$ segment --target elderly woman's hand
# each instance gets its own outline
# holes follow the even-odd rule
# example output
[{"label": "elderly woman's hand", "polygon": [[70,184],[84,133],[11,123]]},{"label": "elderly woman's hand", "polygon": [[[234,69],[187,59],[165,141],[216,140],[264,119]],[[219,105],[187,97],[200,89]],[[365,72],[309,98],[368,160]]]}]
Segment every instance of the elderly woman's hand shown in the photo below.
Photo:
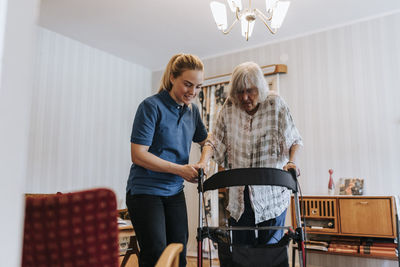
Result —
[{"label": "elderly woman's hand", "polygon": [[284,164],[283,170],[288,171],[289,169],[293,169],[296,170],[297,177],[298,176],[300,176],[300,169],[298,169],[294,162],[290,161],[289,160],[286,164],[285,166]]},{"label": "elderly woman's hand", "polygon": [[203,162],[197,162],[199,163],[192,165],[199,171],[200,169],[204,169],[203,170],[204,175],[206,175],[207,165],[207,163]]}]

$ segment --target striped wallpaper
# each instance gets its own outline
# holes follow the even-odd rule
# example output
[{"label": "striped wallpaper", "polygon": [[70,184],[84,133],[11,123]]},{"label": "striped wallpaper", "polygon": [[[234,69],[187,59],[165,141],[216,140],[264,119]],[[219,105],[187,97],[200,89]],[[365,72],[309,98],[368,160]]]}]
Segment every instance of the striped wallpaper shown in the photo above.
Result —
[{"label": "striped wallpaper", "polygon": [[123,60],[43,28],[38,28],[38,41],[31,115],[30,138],[26,192],[39,192],[48,193],[60,191],[64,192],[102,186],[112,188],[117,194],[119,206],[123,206],[125,188],[130,166],[130,136],[134,113],[140,101],[150,94],[151,71],[141,66]]},{"label": "striped wallpaper", "polygon": [[[288,65],[288,73],[280,76],[280,93],[288,104],[296,124],[303,138],[304,144],[298,162],[301,172],[301,186],[304,194],[326,195],[330,168],[334,170],[333,176],[336,182],[341,177],[357,177],[365,179],[365,195],[400,195],[399,163],[400,131],[400,12],[356,23],[329,30],[230,54],[204,59],[206,77],[230,73],[236,65],[245,61],[256,61],[259,65],[282,64]],[[397,266],[396,262],[357,258],[317,256],[313,255],[308,263],[318,266]],[[195,189],[189,185],[187,195],[196,194]],[[197,198],[190,198],[188,205],[193,206],[192,201],[197,203]],[[157,71],[153,76],[153,84],[160,75]],[[187,246],[195,252],[195,242]],[[192,224],[196,224],[196,219],[190,219]],[[197,217],[194,212],[190,217]]]},{"label": "striped wallpaper", "polygon": [[234,66],[245,61],[254,61],[261,65],[282,63],[288,65],[288,73],[280,76],[280,93],[289,105],[296,124],[304,139],[304,146],[299,161],[303,190],[307,194],[327,194],[328,169],[333,168],[336,181],[341,177],[359,177],[365,179],[366,194],[400,194],[400,180],[398,176],[397,165],[400,158],[397,151],[400,147],[400,105],[396,102],[400,101],[400,13],[383,17],[289,40],[235,53],[204,60],[207,77],[231,72]]}]

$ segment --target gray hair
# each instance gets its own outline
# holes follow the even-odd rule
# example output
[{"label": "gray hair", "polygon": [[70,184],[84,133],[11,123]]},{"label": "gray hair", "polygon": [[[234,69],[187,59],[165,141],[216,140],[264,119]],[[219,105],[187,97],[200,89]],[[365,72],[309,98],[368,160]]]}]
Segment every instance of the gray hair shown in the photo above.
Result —
[{"label": "gray hair", "polygon": [[230,82],[228,86],[229,90],[229,95],[233,102],[237,104],[238,102],[238,92],[242,91],[249,88],[253,87],[257,88],[258,94],[258,103],[264,102],[268,95],[269,88],[267,83],[264,77],[264,75],[259,65],[253,62],[245,62],[235,67]]}]

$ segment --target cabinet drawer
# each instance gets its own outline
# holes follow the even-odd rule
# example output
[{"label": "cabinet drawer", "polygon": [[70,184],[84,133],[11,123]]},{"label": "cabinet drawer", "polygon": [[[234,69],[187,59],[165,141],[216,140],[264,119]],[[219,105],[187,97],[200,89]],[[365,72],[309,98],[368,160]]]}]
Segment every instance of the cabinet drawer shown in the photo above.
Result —
[{"label": "cabinet drawer", "polygon": [[391,199],[387,198],[370,198],[372,199],[364,198],[357,199],[339,199],[340,217],[341,232],[344,234],[352,234],[368,236],[380,236],[385,237],[394,236],[391,206]]}]

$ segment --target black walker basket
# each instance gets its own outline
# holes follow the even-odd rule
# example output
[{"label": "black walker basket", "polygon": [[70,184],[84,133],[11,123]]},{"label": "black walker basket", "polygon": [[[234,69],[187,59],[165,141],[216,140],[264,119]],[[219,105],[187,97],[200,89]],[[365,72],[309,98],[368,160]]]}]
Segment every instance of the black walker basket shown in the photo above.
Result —
[{"label": "black walker basket", "polygon": [[[304,235],[301,222],[296,171],[292,169],[289,172],[278,169],[270,168],[244,168],[218,172],[205,181],[202,171],[200,171],[198,184],[199,200],[199,226],[197,230],[197,240],[198,244],[197,259],[197,267],[203,267],[203,239],[208,238],[218,243],[219,259],[222,267],[289,267],[288,252],[288,246],[291,240],[298,244],[299,261],[300,267],[305,267]],[[203,227],[202,208],[203,210],[203,193],[210,190],[234,186],[245,186],[247,185],[267,185],[282,186],[292,190],[294,197],[296,223],[298,227],[294,231],[291,227],[283,226],[249,227]],[[283,238],[277,243],[273,244],[254,247],[248,246],[232,245],[230,241],[230,235],[231,231],[250,230],[272,230],[282,229],[287,231]]]}]

